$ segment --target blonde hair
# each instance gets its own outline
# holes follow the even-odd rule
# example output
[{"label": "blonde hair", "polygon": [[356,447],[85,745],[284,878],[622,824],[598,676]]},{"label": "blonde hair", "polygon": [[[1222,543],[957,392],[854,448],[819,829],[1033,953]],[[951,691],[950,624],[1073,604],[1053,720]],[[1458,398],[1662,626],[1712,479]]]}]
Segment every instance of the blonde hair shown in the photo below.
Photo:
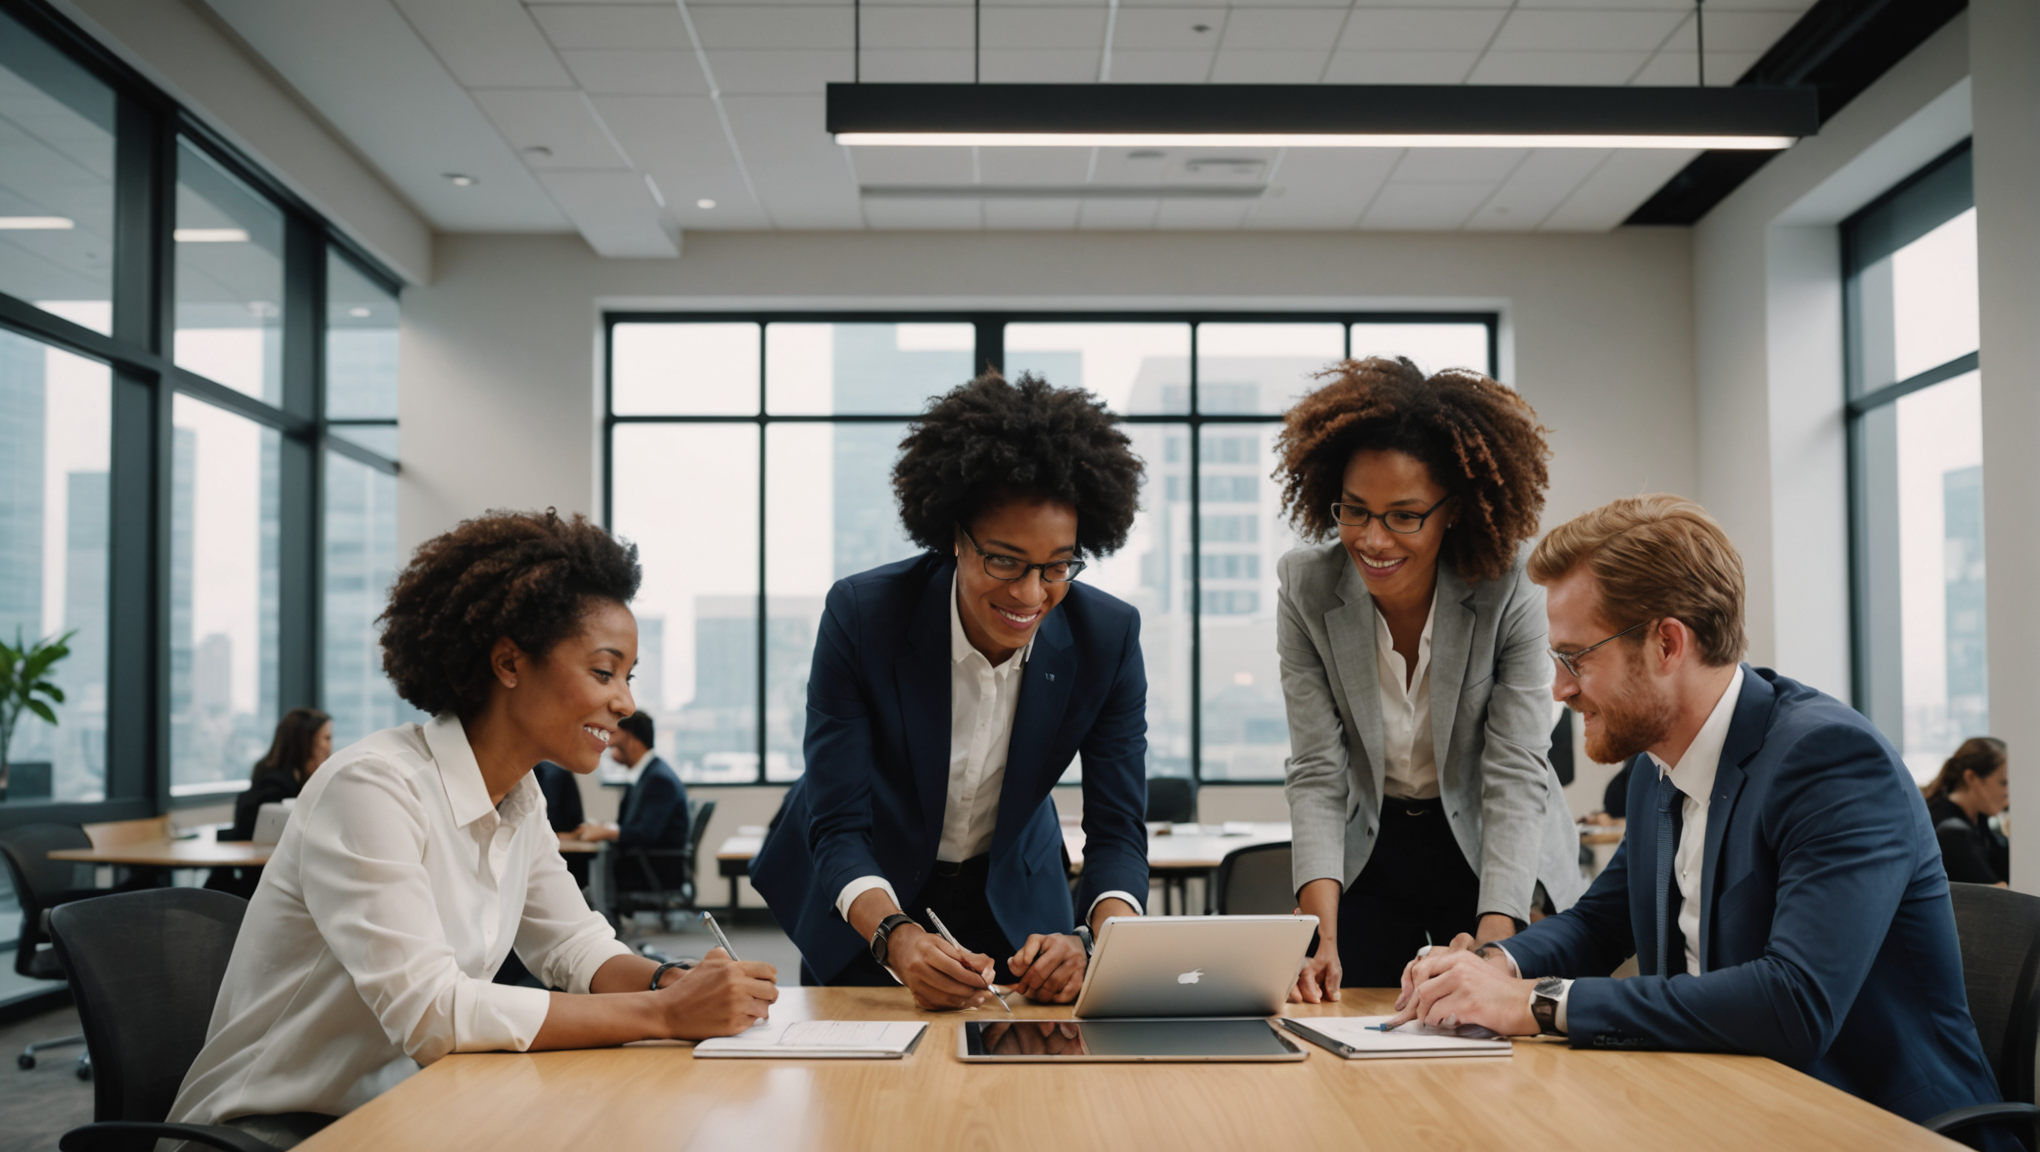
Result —
[{"label": "blonde hair", "polygon": [[1546,586],[1585,563],[1600,586],[1606,620],[1619,629],[1656,619],[1677,618],[1693,632],[1702,661],[1711,667],[1738,663],[1747,645],[1743,619],[1744,577],[1740,556],[1719,524],[1697,503],[1675,495],[1653,494],[1616,500],[1581,515],[1549,532],[1534,549],[1527,567],[1531,580]]}]

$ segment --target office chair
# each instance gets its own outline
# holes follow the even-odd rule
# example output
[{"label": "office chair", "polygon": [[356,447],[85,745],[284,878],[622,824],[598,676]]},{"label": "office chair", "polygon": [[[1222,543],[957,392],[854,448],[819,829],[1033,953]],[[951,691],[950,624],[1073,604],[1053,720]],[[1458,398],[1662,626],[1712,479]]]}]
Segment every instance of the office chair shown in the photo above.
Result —
[{"label": "office chair", "polygon": [[2035,1107],[2036,1045],[2040,1045],[2040,897],[1980,884],[1951,883],[1968,1003],[1982,1045],[2005,1103],[1955,1109],[1924,1121],[1927,1129],[1952,1138],[1986,1122],[2003,1121],[2006,1128],[2016,1128],[2029,1148],[2040,1133],[2040,1108]]},{"label": "office chair", "polygon": [[237,897],[205,889],[169,888],[118,894],[58,906],[49,917],[54,943],[64,963],[90,1047],[100,1054],[95,1077],[94,1123],[70,1130],[60,1141],[61,1152],[147,1152],[158,1138],[179,1139],[230,1152],[275,1152],[272,1146],[241,1130],[224,1126],[164,1123],[179,1087],[202,1045],[247,903]]},{"label": "office chair", "polygon": [[[686,846],[681,848],[627,849],[622,854],[623,859],[632,864],[644,887],[620,893],[616,902],[618,917],[628,915],[640,909],[660,911],[662,917],[666,912],[697,907],[696,859],[710,820],[717,806],[716,801],[703,801],[697,805],[690,823]],[[675,884],[672,869],[658,866],[663,861],[677,861],[680,879]]]},{"label": "office chair", "polygon": [[1289,841],[1248,846],[1230,851],[1222,858],[1216,877],[1213,905],[1218,915],[1285,915],[1294,911],[1297,905],[1292,876],[1292,846]]},{"label": "office chair", "polygon": [[1158,776],[1148,779],[1148,794],[1145,818],[1150,822],[1187,823],[1195,822],[1197,818],[1196,783],[1189,778]]},{"label": "office chair", "polygon": [[[44,980],[63,980],[65,976],[57,950],[41,946],[48,941],[46,925],[48,911],[57,905],[101,894],[96,889],[78,885],[78,873],[87,867],[48,859],[51,850],[91,847],[90,838],[76,825],[28,824],[0,833],[0,851],[23,914],[15,956],[15,971],[22,976]],[[74,1035],[30,1043],[16,1059],[21,1070],[35,1068],[37,1052],[48,1048],[86,1044],[85,1035]],[[75,1074],[81,1079],[91,1079],[90,1048],[78,1057]]]}]

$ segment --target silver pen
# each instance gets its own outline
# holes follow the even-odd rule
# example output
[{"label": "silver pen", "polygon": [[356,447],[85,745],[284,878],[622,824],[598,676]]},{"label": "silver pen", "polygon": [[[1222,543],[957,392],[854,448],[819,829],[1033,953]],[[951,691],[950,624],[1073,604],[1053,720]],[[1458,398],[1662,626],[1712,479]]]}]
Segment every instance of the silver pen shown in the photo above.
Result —
[{"label": "silver pen", "polygon": [[711,913],[705,910],[700,913],[702,919],[714,937],[718,945],[726,954],[731,961],[735,962],[740,961],[729,940]]},{"label": "silver pen", "polygon": [[[945,941],[962,951],[968,952],[946,926],[932,908],[927,908],[927,915]],[[988,977],[985,985],[1010,1014],[1011,1008],[1004,994]]]}]

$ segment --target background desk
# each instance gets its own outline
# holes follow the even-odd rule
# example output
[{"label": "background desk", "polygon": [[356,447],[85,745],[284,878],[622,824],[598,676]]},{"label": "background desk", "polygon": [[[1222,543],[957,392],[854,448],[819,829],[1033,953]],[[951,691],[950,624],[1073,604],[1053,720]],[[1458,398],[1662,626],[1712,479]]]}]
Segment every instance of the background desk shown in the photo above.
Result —
[{"label": "background desk", "polygon": [[179,840],[149,840],[88,848],[55,850],[48,853],[48,859],[79,863],[167,869],[190,869],[220,867],[258,867],[266,864],[273,850],[271,845],[194,838]]},{"label": "background desk", "polygon": [[[964,1065],[955,1056],[960,1020],[993,1018],[983,1013],[917,1013],[904,989],[783,989],[774,1015],[784,1018],[926,1019],[931,1025],[916,1054],[903,1061],[694,1060],[687,1046],[662,1044],[562,1053],[448,1056],[301,1145],[303,1152],[437,1152],[450,1147],[584,1152],[591,1144],[642,1152],[666,1149],[936,1149],[1036,1148],[1057,1152],[1120,1152],[1264,1149],[1594,1150],[1671,1152],[1688,1149],[1955,1149],[1956,1145],[1871,1105],[1760,1057],[1575,1051],[1553,1042],[1521,1041],[1510,1060],[1344,1061],[1312,1046],[1306,1061],[1289,1064]],[[1386,1012],[1389,992],[1348,989],[1342,1005],[1289,1007],[1295,1016]],[[1015,996],[1022,1017],[1066,1018],[1067,1008],[1034,1006]]]}]

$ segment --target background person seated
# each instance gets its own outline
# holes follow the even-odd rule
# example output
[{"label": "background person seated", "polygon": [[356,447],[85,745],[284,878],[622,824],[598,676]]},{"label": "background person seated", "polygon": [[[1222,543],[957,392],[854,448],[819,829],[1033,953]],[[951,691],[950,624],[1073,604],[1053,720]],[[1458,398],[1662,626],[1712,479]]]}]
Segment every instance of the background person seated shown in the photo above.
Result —
[{"label": "background person seated", "polygon": [[2009,844],[2004,835],[1989,822],[2005,811],[2009,804],[2008,764],[2005,742],[1986,735],[1967,739],[1944,764],[1936,778],[1923,790],[1949,881],[2006,886],[2009,878]]},{"label": "background person seated", "polygon": [[[690,809],[686,789],[673,768],[654,752],[655,726],[650,716],[640,711],[620,720],[608,752],[611,758],[628,767],[630,783],[620,806],[617,824],[582,823],[573,835],[587,841],[613,840],[620,849],[685,848],[690,837]],[[686,878],[684,861],[674,858],[653,859],[653,870],[662,888],[677,888]],[[626,885],[645,881],[631,864],[619,868],[619,882]]]},{"label": "background person seated", "polygon": [[[277,724],[269,751],[255,764],[249,786],[236,798],[234,826],[222,839],[234,841],[251,841],[262,805],[297,798],[307,780],[332,753],[332,718],[317,709],[300,707],[288,711]],[[212,869],[205,887],[244,898],[251,898],[261,878],[261,866]]]},{"label": "background person seated", "polygon": [[[570,771],[549,760],[535,766],[533,774],[546,800],[548,824],[562,842],[578,840],[577,830],[585,823],[584,809],[576,779]],[[584,853],[562,854],[567,867],[577,884],[584,889],[588,886],[592,857]]]}]

